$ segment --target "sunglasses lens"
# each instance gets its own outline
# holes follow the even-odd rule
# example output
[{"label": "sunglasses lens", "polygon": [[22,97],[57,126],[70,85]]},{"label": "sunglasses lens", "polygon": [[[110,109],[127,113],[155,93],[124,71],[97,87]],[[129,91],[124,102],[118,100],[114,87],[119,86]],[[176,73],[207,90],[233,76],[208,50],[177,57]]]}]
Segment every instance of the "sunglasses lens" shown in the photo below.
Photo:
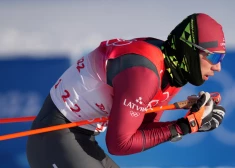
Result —
[{"label": "sunglasses lens", "polygon": [[214,53],[209,55],[208,54],[207,59],[213,64],[217,64],[222,61],[225,56],[225,54],[223,53]]}]

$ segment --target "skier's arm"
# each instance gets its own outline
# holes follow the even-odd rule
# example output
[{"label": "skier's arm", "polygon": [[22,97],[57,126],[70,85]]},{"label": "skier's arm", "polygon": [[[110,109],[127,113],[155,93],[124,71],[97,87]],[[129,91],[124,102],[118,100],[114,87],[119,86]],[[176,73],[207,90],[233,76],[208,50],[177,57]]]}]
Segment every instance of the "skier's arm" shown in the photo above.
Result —
[{"label": "skier's arm", "polygon": [[[169,123],[163,125],[161,124],[151,125],[151,129],[148,125],[141,126],[145,115],[145,109],[154,96],[157,92],[159,87],[159,77],[156,68],[147,58],[132,54],[123,56],[118,60],[114,60],[110,63],[110,67],[114,69],[112,73],[108,75],[109,78],[112,82],[113,89],[114,91],[113,106],[110,113],[108,127],[106,137],[106,141],[108,149],[111,154],[118,155],[124,155],[136,153],[140,152],[164,142],[168,141],[171,136],[170,131],[168,127]],[[118,67],[115,71],[114,67]]]}]

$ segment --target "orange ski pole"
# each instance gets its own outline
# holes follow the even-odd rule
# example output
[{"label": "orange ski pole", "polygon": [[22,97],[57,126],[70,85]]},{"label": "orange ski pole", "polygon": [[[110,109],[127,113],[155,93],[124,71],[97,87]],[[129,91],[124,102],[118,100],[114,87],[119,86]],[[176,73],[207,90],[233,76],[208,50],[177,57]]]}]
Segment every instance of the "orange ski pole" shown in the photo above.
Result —
[{"label": "orange ski pole", "polygon": [[7,123],[21,122],[25,122],[32,121],[37,117],[34,116],[29,116],[27,117],[10,118],[6,118],[0,119],[0,124]]},{"label": "orange ski pole", "polygon": [[[108,117],[100,117],[102,118],[97,118],[90,120],[86,120],[75,122],[64,124],[42,128],[26,131],[15,133],[3,135],[0,136],[0,141],[7,140],[15,138],[17,138],[32,135],[42,133],[59,130],[67,128],[69,128],[84,125],[99,122],[103,122],[108,121]],[[154,112],[158,112],[154,110],[160,110],[175,109],[175,105],[174,104],[170,104],[172,105],[162,106],[162,108],[158,107],[156,109],[156,107],[151,110],[147,111],[147,113]],[[21,118],[23,121],[23,119],[30,120],[34,118],[35,117],[30,117],[28,118]]]},{"label": "orange ski pole", "polygon": [[108,118],[106,117],[100,117],[102,118],[97,118],[90,120],[86,120],[75,122],[53,126],[42,128],[26,131],[15,133],[4,135],[0,136],[0,141],[7,140],[15,138],[19,138],[20,137],[32,135],[42,133],[53,131],[60,130],[62,129],[74,127],[88,124],[98,122],[104,122],[108,120]]}]

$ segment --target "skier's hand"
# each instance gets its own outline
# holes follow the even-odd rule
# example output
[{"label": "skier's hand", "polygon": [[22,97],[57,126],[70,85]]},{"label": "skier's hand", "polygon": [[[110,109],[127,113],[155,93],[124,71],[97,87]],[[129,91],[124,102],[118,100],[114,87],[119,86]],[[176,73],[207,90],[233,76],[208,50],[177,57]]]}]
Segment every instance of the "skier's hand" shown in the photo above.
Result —
[{"label": "skier's hand", "polygon": [[177,119],[177,123],[181,129],[184,135],[188,133],[193,133],[199,131],[203,124],[205,126],[204,124],[211,121],[212,119],[212,112],[214,103],[211,98],[210,94],[207,92],[201,91],[198,96],[199,97],[196,103],[194,104],[193,105],[185,117],[178,120]]},{"label": "skier's hand", "polygon": [[212,112],[212,120],[210,120],[210,121],[203,124],[199,130],[199,132],[202,132],[209,131],[213,130],[219,126],[222,122],[226,112],[224,108],[224,107],[216,105],[214,105]]}]

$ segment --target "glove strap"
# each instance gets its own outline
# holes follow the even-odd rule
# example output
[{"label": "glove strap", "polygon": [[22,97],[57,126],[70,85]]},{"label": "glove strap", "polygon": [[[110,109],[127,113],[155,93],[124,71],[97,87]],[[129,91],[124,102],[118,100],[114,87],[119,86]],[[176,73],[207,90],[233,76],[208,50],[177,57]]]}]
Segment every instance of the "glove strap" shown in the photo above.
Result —
[{"label": "glove strap", "polygon": [[190,128],[191,128],[191,133],[193,133],[197,132],[202,123],[202,117],[204,113],[204,107],[205,106],[201,107],[199,111],[193,113],[189,112],[187,113],[186,118],[188,119]]},{"label": "glove strap", "polygon": [[188,122],[189,120],[189,125],[191,129],[191,133],[194,133],[198,131],[198,125],[195,118],[194,114],[191,114],[187,116]]}]

